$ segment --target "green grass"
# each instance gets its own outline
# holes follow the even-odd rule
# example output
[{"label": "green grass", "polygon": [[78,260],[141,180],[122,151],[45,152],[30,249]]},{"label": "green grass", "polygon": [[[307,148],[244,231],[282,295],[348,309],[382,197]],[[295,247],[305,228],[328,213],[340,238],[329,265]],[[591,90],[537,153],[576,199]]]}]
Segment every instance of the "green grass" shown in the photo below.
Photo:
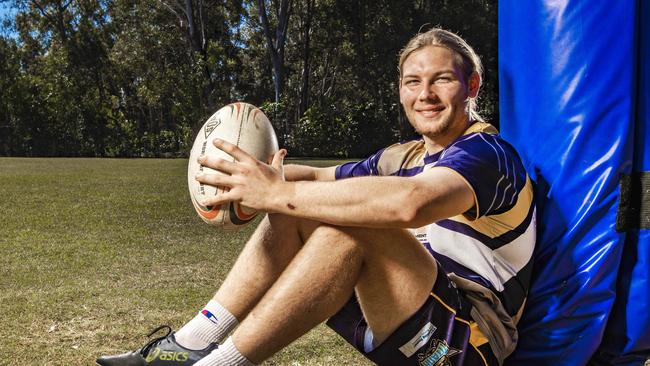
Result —
[{"label": "green grass", "polygon": [[[177,328],[191,318],[211,297],[223,279],[255,225],[251,225],[238,232],[221,232],[203,223],[192,208],[186,186],[186,160],[135,159],[48,159],[0,158],[0,306],[2,325],[0,329],[0,365],[93,365],[96,355],[131,350],[146,342],[146,332],[159,324],[168,324]],[[360,365],[370,364],[325,326],[319,326],[265,363],[271,365]],[[323,166],[336,162],[309,160],[309,164]]]}]

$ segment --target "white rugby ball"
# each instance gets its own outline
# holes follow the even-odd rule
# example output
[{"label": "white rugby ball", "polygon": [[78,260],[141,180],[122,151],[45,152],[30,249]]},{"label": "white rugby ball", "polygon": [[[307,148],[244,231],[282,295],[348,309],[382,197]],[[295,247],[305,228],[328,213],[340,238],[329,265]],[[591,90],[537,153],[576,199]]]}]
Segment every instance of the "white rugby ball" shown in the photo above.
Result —
[{"label": "white rugby ball", "polygon": [[232,103],[220,109],[210,117],[200,130],[195,140],[190,154],[188,168],[188,185],[193,206],[200,217],[208,224],[230,228],[240,227],[248,223],[257,215],[257,211],[234,202],[227,203],[219,206],[204,206],[200,204],[203,199],[220,194],[227,188],[221,187],[216,188],[212,186],[199,183],[195,178],[196,174],[200,172],[215,174],[224,174],[210,168],[201,166],[197,161],[198,157],[204,154],[213,156],[230,161],[236,161],[233,157],[220,150],[213,145],[213,139],[218,138],[236,145],[259,160],[266,162],[272,155],[278,151],[278,142],[273,128],[270,122],[263,112],[251,104],[243,103]]}]

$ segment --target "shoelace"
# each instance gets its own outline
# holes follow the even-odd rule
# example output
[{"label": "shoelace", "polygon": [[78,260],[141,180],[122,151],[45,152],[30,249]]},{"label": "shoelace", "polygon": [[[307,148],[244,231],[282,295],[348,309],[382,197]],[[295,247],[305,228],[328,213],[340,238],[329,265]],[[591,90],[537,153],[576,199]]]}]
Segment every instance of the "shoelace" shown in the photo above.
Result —
[{"label": "shoelace", "polygon": [[141,355],[143,355],[145,358],[151,348],[160,341],[164,339],[172,333],[172,329],[170,326],[166,325],[162,325],[152,330],[148,336],[149,337],[150,337],[157,333],[161,330],[163,329],[167,329],[167,333],[165,335],[152,339],[139,351]]}]

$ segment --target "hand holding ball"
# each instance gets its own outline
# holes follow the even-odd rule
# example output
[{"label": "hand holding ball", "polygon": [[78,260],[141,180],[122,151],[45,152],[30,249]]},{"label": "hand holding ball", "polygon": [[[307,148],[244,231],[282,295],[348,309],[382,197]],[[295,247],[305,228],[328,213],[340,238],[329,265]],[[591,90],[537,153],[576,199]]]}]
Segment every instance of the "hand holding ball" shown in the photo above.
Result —
[{"label": "hand holding ball", "polygon": [[213,169],[200,165],[198,161],[199,156],[204,155],[215,157],[231,162],[236,161],[233,157],[217,148],[213,144],[214,139],[218,138],[235,145],[257,159],[265,162],[271,156],[278,151],[278,145],[275,133],[270,122],[263,112],[252,105],[244,103],[233,103],[222,108],[210,117],[200,130],[194,142],[190,155],[188,167],[188,185],[192,202],[196,211],[203,220],[212,225],[221,226],[229,228],[242,226],[249,222],[257,215],[257,211],[248,208],[236,202],[230,202],[217,206],[204,206],[200,203],[206,198],[215,196],[224,193],[227,188],[221,187],[215,187],[198,182],[195,178],[198,173],[224,174]]}]

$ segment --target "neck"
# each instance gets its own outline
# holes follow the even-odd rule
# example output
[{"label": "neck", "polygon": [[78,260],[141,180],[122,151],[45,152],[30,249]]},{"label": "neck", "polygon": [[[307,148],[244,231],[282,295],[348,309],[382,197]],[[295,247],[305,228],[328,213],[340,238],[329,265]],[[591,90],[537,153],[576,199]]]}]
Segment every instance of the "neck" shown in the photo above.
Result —
[{"label": "neck", "polygon": [[450,144],[461,136],[474,121],[467,118],[461,123],[457,123],[453,124],[457,127],[452,127],[446,131],[436,135],[429,136],[423,135],[424,140],[426,149],[429,154],[434,154],[444,149]]}]

